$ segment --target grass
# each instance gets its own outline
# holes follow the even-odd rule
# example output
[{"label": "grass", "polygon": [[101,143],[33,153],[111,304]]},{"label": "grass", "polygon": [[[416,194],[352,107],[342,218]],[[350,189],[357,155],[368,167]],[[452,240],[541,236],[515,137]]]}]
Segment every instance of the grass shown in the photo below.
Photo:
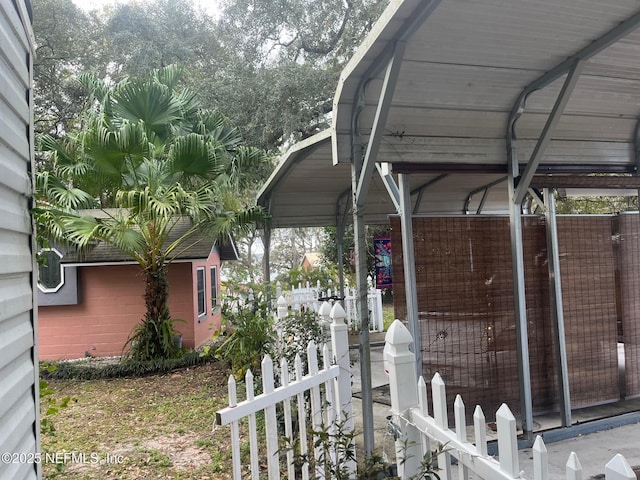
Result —
[{"label": "grass", "polygon": [[[226,367],[216,362],[175,371],[171,373],[146,377],[103,380],[49,380],[50,385],[59,397],[68,395],[76,399],[52,418],[57,432],[53,435],[42,435],[42,452],[57,455],[43,462],[44,479],[96,480],[101,479],[230,479],[231,452],[229,446],[230,435],[227,427],[212,428],[215,411],[226,406],[226,394],[227,372]],[[78,462],[79,454],[84,454],[86,462]]]},{"label": "grass", "polygon": [[394,315],[394,311],[393,304],[383,304],[382,310],[383,314],[383,319],[384,331],[386,332],[395,319]]}]

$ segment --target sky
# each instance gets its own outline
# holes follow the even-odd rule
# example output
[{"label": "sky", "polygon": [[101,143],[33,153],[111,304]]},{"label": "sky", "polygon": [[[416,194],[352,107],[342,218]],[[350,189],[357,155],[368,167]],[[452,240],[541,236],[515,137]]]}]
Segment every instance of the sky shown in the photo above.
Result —
[{"label": "sky", "polygon": [[[100,9],[107,5],[112,5],[118,3],[128,3],[129,0],[73,0],[74,4],[86,11]],[[190,0],[193,4],[202,6],[212,17],[217,18],[219,14],[218,0]]]}]

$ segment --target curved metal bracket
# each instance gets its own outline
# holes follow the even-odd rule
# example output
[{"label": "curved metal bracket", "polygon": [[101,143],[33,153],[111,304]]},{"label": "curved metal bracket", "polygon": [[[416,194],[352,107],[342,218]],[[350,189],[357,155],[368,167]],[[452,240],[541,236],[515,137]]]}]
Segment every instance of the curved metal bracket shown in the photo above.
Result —
[{"label": "curved metal bracket", "polygon": [[480,214],[484,206],[489,191],[492,187],[504,182],[509,178],[505,176],[471,191],[466,197],[462,213],[465,214],[469,214],[469,207],[472,197],[480,192],[484,192],[479,206],[476,213]]},{"label": "curved metal bracket", "polygon": [[[513,106],[508,119],[506,129],[507,154],[510,164],[517,168],[517,163],[515,159],[514,151],[512,151],[513,141],[516,137],[515,130],[515,124],[524,111],[526,99],[531,93],[548,85],[570,71],[573,67],[576,61],[581,60],[585,61],[589,59],[636,29],[640,24],[640,11],[635,14],[583,48],[573,55],[539,77],[530,84],[521,92]],[[514,176],[518,175],[519,171],[513,171]]]},{"label": "curved metal bracket", "polygon": [[413,211],[413,214],[417,214],[419,210],[423,196],[425,190],[429,187],[442,180],[448,176],[448,174],[441,174],[427,182],[419,187],[411,191],[410,194],[412,196],[417,193],[418,195]]}]

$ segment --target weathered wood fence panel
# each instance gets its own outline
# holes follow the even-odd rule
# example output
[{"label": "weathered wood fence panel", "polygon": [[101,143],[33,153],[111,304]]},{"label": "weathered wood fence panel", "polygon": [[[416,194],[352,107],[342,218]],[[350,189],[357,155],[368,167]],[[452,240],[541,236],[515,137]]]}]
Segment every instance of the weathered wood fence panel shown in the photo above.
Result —
[{"label": "weathered wood fence panel", "polygon": [[[414,354],[408,349],[413,340],[408,329],[397,319],[387,332],[384,353],[384,368],[389,373],[391,406],[393,420],[402,434],[396,441],[396,455],[399,475],[404,479],[412,478],[419,473],[421,460],[426,450],[440,444],[445,445],[446,451],[437,459],[441,469],[438,473],[443,480],[452,479],[451,456],[457,460],[460,479],[467,479],[472,472],[475,478],[490,480],[522,479],[519,465],[516,420],[507,405],[503,403],[496,413],[498,441],[498,459],[487,454],[486,426],[482,410],[478,405],[474,413],[475,444],[468,441],[465,408],[462,398],[458,395],[453,405],[455,422],[454,430],[449,429],[445,385],[437,372],[431,381],[432,391],[433,417],[428,414],[426,383],[423,378],[417,379]],[[618,453],[605,467],[605,480],[635,480],[636,476],[624,457]],[[538,436],[533,447],[534,480],[549,480],[547,452],[542,438]],[[582,479],[582,468],[577,455],[572,452],[566,465],[566,479]]]}]

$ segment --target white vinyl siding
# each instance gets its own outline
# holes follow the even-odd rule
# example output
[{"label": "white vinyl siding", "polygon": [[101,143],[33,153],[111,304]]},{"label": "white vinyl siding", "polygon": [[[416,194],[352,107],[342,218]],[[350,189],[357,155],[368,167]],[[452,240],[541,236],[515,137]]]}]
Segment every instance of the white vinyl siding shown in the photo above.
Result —
[{"label": "white vinyl siding", "polygon": [[[34,309],[35,267],[33,252],[32,226],[29,213],[32,199],[30,182],[32,151],[31,138],[33,138],[31,78],[32,36],[25,0],[0,2],[0,452],[19,454],[31,454],[39,451],[39,435],[36,337],[37,333],[36,313]],[[0,479],[24,480],[38,478],[38,468],[34,463],[8,464],[0,463]]]}]

